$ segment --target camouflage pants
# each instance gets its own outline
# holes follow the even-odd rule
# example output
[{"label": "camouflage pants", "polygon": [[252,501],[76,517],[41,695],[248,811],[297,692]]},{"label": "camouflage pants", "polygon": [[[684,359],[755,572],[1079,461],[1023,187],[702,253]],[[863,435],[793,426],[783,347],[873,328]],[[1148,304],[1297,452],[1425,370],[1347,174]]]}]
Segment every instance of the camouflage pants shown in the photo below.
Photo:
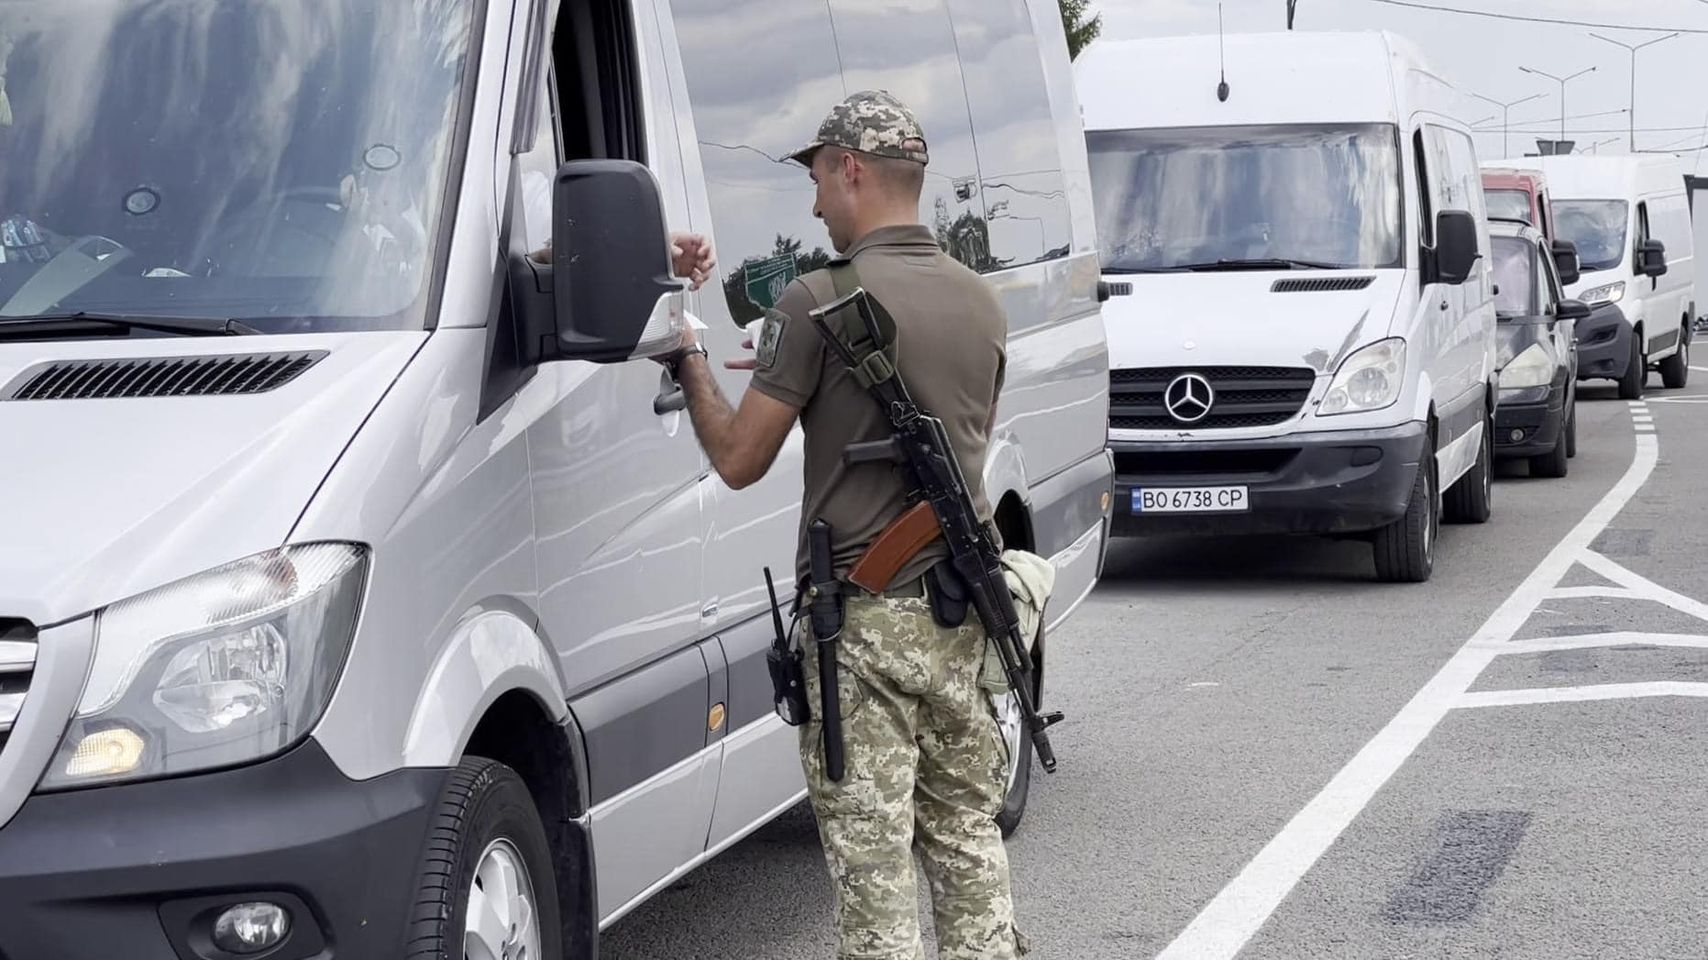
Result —
[{"label": "camouflage pants", "polygon": [[837,650],[846,768],[841,782],[829,781],[824,768],[817,650],[804,621],[802,627],[813,721],[800,728],[802,762],[836,894],[840,960],[924,960],[912,849],[917,845],[926,866],[941,960],[1009,960],[1026,955],[1025,941],[1015,928],[1006,851],[994,817],[1001,810],[1009,755],[988,695],[979,682],[986,641],[975,617],[956,631],[938,627],[924,598],[877,598],[855,591],[848,596],[845,623]]}]

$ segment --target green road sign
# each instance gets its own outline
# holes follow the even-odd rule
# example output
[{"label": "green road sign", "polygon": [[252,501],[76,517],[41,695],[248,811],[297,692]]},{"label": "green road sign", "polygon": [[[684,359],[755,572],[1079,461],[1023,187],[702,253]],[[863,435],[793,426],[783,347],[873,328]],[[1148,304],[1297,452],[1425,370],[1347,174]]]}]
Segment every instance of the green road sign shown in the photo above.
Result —
[{"label": "green road sign", "polygon": [[744,282],[746,298],[762,310],[773,308],[787,287],[796,277],[796,257],[791,253],[748,264],[744,272]]}]

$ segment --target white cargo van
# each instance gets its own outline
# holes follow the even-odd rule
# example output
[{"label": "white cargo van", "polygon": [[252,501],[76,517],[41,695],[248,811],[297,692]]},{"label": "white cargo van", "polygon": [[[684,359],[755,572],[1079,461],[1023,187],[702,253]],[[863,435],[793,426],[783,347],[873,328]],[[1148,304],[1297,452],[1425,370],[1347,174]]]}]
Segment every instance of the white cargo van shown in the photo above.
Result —
[{"label": "white cargo van", "polygon": [[[17,0],[0,5],[0,421],[9,463],[0,490],[0,956],[13,959],[593,957],[600,929],[803,796],[796,732],[774,715],[765,655],[772,633],[762,569],[792,570],[801,470],[798,436],[764,483],[734,494],[710,472],[658,357],[696,315],[715,360],[743,355],[744,322],[792,276],[826,259],[806,171],[769,160],[802,143],[845,90],[887,86],[921,112],[932,151],[923,222],[999,291],[1013,335],[987,483],[1006,540],[1052,558],[1059,572],[1045,626],[1057,626],[1093,586],[1103,554],[1112,471],[1105,440],[1107,363],[1086,161],[1061,21],[1054,0],[919,0],[899,9],[850,0],[317,0]],[[695,294],[669,278],[666,228],[710,233],[722,275]],[[1020,818],[1031,770],[1008,704],[995,704],[1014,744],[1006,828]],[[746,380],[716,363],[732,393]],[[529,262],[553,238],[553,264]]]},{"label": "white cargo van", "polygon": [[1642,397],[1650,369],[1658,369],[1667,389],[1683,388],[1688,382],[1690,343],[1696,314],[1694,230],[1683,165],[1677,157],[1668,155],[1536,157],[1553,191],[1558,236],[1577,245],[1582,276],[1567,292],[1592,307],[1594,315],[1579,325],[1580,379],[1615,379],[1622,399]]},{"label": "white cargo van", "polygon": [[1433,570],[1438,517],[1483,522],[1491,510],[1491,422],[1497,395],[1497,343],[1483,190],[1463,97],[1426,65],[1412,45],[1390,34],[1228,35],[1224,54],[1215,35],[1097,44],[1077,61],[1105,277],[1129,294],[1105,304],[1112,365],[1110,441],[1117,467],[1116,533],[1287,533],[1362,536],[1373,540],[1376,573],[1385,581],[1422,581]]}]

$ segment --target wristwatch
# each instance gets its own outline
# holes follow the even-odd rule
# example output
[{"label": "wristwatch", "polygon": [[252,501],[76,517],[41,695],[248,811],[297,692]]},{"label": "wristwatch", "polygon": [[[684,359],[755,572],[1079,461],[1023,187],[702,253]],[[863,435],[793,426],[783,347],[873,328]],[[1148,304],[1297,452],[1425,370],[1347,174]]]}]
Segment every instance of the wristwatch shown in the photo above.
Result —
[{"label": "wristwatch", "polygon": [[698,355],[709,359],[709,353],[704,344],[697,341],[692,346],[681,350],[674,354],[670,360],[669,365],[673,376],[677,375],[682,365],[691,356]]}]

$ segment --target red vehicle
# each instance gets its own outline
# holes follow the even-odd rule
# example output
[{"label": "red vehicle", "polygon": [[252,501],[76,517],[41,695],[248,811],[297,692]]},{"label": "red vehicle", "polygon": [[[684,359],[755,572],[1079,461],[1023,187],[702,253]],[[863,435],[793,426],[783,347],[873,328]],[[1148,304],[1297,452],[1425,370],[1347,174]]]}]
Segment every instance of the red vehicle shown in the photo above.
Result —
[{"label": "red vehicle", "polygon": [[1553,210],[1545,176],[1540,170],[1498,166],[1483,167],[1482,178],[1488,215],[1491,219],[1520,221],[1539,230],[1546,239],[1554,255],[1561,285],[1569,285],[1578,282],[1579,267],[1575,244],[1556,238]]},{"label": "red vehicle", "polygon": [[1555,239],[1553,213],[1544,175],[1542,171],[1491,166],[1483,168],[1483,181],[1489,217],[1499,219],[1520,220],[1541,231],[1551,245]]}]

